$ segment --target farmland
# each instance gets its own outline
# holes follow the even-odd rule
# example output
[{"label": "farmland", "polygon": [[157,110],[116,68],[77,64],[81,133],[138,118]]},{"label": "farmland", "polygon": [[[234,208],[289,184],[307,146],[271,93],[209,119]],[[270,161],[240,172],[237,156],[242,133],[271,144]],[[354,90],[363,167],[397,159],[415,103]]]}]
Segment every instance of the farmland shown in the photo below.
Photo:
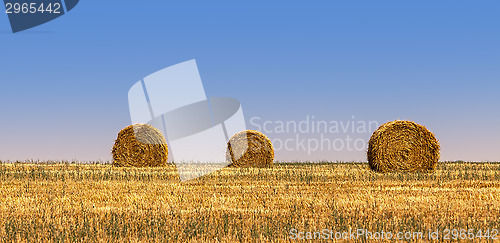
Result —
[{"label": "farmland", "polygon": [[[430,231],[438,231],[440,239],[444,237],[446,228],[451,238],[456,234],[450,230],[473,230],[475,241],[493,241],[494,229],[500,229],[500,163],[440,163],[434,173],[396,173],[378,174],[370,171],[367,163],[324,163],[276,164],[270,168],[226,168],[205,176],[184,183],[179,182],[175,167],[171,165],[159,168],[120,168],[102,164],[52,163],[31,164],[27,163],[0,164],[0,242],[18,241],[41,242],[177,241],[184,242],[285,241],[310,236],[326,228],[331,232],[347,232],[361,229],[365,232],[392,232],[394,238],[397,232],[423,232],[424,241]],[[358,240],[367,241],[366,235],[361,235]]]}]

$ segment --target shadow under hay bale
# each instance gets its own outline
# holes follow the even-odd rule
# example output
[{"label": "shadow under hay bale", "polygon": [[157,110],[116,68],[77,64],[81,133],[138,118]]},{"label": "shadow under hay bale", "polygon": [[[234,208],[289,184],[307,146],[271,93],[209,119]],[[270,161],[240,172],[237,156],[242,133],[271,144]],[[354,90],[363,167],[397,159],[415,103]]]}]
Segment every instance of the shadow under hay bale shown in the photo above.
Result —
[{"label": "shadow under hay bale", "polygon": [[143,167],[164,166],[167,164],[168,152],[167,142],[161,132],[152,126],[147,124],[134,124],[122,129],[119,133],[112,150],[113,160],[113,165],[118,166],[128,166]]},{"label": "shadow under hay bale", "polygon": [[386,123],[379,127],[373,134],[370,139],[368,147],[367,156],[368,162],[371,169],[376,172],[415,171],[431,171],[435,169],[440,157],[440,145],[434,134],[425,127],[414,122],[397,120]]},{"label": "shadow under hay bale", "polygon": [[227,145],[226,156],[227,161],[231,163],[230,166],[237,167],[265,167],[272,166],[274,158],[274,150],[271,142],[267,136],[255,130],[245,130],[234,135],[229,141]]}]

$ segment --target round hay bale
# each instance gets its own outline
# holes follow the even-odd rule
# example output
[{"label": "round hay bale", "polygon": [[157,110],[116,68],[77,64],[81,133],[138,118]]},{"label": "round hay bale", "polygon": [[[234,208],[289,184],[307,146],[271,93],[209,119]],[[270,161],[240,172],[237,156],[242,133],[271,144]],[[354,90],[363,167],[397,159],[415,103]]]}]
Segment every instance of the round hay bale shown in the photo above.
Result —
[{"label": "round hay bale", "polygon": [[433,133],[423,126],[411,121],[407,121],[395,120],[397,121],[387,122],[381,126],[374,132],[369,141],[367,156],[368,162],[371,169],[376,172],[413,171],[429,171],[434,170],[440,157],[440,146]]},{"label": "round hay bale", "polygon": [[151,125],[145,124],[134,124],[122,129],[119,133],[112,150],[113,160],[113,165],[118,166],[127,166],[144,167],[163,166],[167,164],[168,150],[167,143],[162,133]]},{"label": "round hay bale", "polygon": [[266,167],[272,165],[274,157],[274,150],[271,142],[268,137],[260,132],[253,130],[245,130],[234,135],[227,144],[226,158],[231,164],[231,166],[238,167]]}]

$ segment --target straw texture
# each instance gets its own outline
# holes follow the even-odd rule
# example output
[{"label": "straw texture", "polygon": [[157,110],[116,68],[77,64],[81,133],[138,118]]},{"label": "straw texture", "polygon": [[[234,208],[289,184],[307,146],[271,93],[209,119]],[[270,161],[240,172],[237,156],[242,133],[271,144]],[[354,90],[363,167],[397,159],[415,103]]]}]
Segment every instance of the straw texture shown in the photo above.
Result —
[{"label": "straw texture", "polygon": [[168,150],[167,142],[161,132],[152,126],[147,124],[134,124],[122,129],[119,133],[112,150],[113,160],[113,165],[118,166],[152,167],[155,166],[163,166],[167,164]]},{"label": "straw texture", "polygon": [[245,130],[234,135],[227,144],[226,158],[231,164],[231,166],[238,167],[267,167],[272,165],[274,158],[274,150],[271,142],[268,137],[260,132],[253,130]]},{"label": "straw texture", "polygon": [[367,158],[371,169],[376,172],[413,171],[430,171],[434,170],[440,157],[440,146],[438,141],[435,137],[433,133],[423,126],[411,121],[405,121],[398,120],[386,123],[379,127],[373,134],[370,139],[367,154]]}]

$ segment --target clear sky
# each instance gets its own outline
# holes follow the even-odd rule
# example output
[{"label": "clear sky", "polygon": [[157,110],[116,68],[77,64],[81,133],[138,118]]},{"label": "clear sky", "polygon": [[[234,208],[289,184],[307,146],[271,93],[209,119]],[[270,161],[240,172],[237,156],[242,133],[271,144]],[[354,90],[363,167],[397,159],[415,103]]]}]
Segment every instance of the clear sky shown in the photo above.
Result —
[{"label": "clear sky", "polygon": [[[291,139],[287,149],[283,147],[275,153],[278,160],[365,160],[365,148],[347,149],[348,139],[367,141],[373,131],[349,130],[332,133],[282,131],[277,127],[281,122],[300,123],[306,119],[344,125],[375,121],[380,124],[397,119],[409,119],[424,125],[434,133],[441,143],[443,160],[500,161],[500,95],[500,2],[495,0],[473,1],[443,1],[429,0],[407,1],[162,1],[110,1],[82,0],[71,12],[42,26],[12,34],[4,7],[0,8],[0,160],[50,159],[57,160],[111,160],[110,151],[118,132],[130,123],[127,96],[129,88],[140,79],[163,68],[195,58],[208,96],[229,96],[241,101],[248,128],[263,130],[267,121],[266,134],[277,143]],[[315,142],[322,140],[345,142],[344,148],[313,150]],[[301,139],[311,139],[311,146],[300,145]]]}]

